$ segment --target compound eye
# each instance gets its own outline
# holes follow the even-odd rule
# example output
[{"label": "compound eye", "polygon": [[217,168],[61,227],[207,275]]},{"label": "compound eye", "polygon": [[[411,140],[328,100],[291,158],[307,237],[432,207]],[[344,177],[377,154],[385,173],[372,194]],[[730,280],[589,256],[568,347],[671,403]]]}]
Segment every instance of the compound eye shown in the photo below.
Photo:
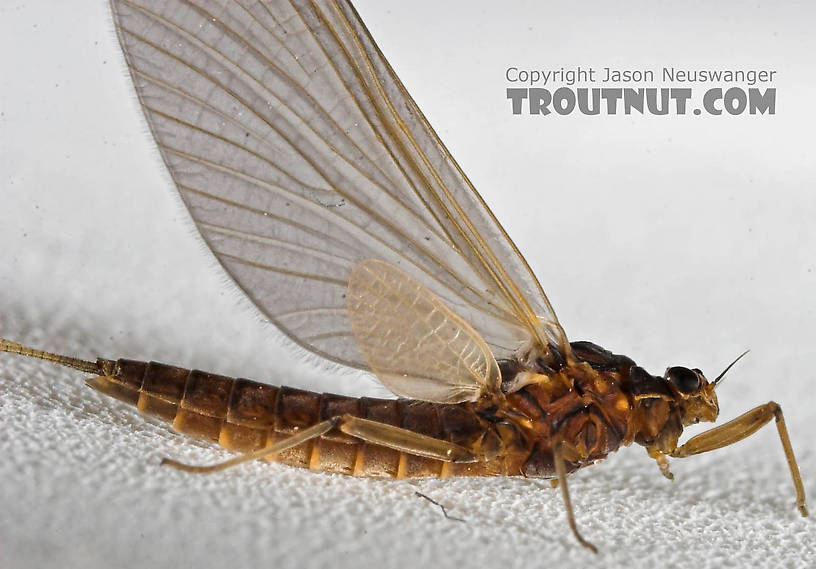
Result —
[{"label": "compound eye", "polygon": [[680,392],[689,393],[699,389],[701,382],[699,376],[693,371],[687,368],[678,366],[669,368],[666,373],[666,379],[673,383]]}]

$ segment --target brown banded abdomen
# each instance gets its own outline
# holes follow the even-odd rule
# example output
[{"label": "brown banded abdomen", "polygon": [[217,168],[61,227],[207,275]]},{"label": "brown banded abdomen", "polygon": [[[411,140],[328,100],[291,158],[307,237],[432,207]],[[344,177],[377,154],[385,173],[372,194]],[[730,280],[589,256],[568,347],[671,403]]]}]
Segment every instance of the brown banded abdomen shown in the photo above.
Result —
[{"label": "brown banded abdomen", "polygon": [[[461,405],[446,405],[403,399],[356,398],[318,393],[287,387],[279,387],[151,362],[118,360],[111,375],[92,378],[87,382],[93,388],[137,406],[140,412],[167,421],[179,432],[218,443],[228,449],[245,452],[263,448],[326,419],[346,414],[385,423],[466,446],[477,444],[489,427],[475,413]],[[338,431],[332,431],[322,437],[280,453],[269,460],[320,471],[367,476],[381,476],[401,478],[440,477],[468,475],[508,475],[504,461],[469,464],[452,464],[404,453],[381,446],[369,444]]]}]

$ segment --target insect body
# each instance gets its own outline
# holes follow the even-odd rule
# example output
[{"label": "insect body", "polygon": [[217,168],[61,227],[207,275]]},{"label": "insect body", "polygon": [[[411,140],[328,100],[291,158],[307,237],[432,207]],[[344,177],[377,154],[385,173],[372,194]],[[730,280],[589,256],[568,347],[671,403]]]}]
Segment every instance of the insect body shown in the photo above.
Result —
[{"label": "insect body", "polygon": [[353,7],[346,2],[260,1],[186,3],[151,0],[112,1],[119,38],[144,111],[163,158],[201,234],[221,264],[269,320],[303,348],[339,364],[373,372],[400,400],[359,399],[317,394],[151,363],[102,359],[92,362],[41,352],[2,339],[1,350],[55,361],[92,375],[87,384],[172,423],[178,431],[213,440],[244,455],[214,466],[171,465],[193,472],[209,472],[261,457],[328,472],[397,477],[495,475],[555,478],[560,485],[572,529],[582,544],[594,549],[577,531],[567,488],[567,474],[634,442],[645,446],[665,476],[671,477],[667,457],[683,457],[731,445],[775,418],[793,479],[800,513],[807,515],[804,492],[779,405],[770,402],[682,444],[677,443],[685,425],[717,419],[716,380],[709,382],[700,370],[671,366],[662,377],[654,377],[630,360],[587,342],[570,343],[535,275],[419,110],[375,44]]},{"label": "insect body", "polygon": [[625,356],[616,355],[590,342],[571,343],[575,359],[552,369],[524,369],[518,361],[503,362],[501,390],[473,401],[454,404],[405,399],[354,398],[281,387],[160,364],[127,360],[86,362],[34,350],[0,339],[1,350],[55,361],[97,375],[87,381],[89,387],[137,406],[142,413],[170,422],[178,432],[213,441],[245,455],[213,466],[191,466],[165,459],[165,463],[190,472],[213,472],[257,457],[315,470],[361,476],[385,476],[399,479],[460,476],[517,476],[559,479],[572,529],[582,545],[596,549],[577,532],[566,485],[567,474],[603,459],[621,446],[636,442],[646,447],[664,475],[672,479],[666,456],[683,457],[719,448],[748,436],[775,417],[794,482],[798,507],[803,516],[808,515],[803,488],[780,408],[774,402],[758,407],[731,422],[697,436],[678,448],[679,438],[685,425],[717,419],[718,407],[714,389],[725,372],[710,384],[699,370],[670,367],[663,378],[652,376]]}]

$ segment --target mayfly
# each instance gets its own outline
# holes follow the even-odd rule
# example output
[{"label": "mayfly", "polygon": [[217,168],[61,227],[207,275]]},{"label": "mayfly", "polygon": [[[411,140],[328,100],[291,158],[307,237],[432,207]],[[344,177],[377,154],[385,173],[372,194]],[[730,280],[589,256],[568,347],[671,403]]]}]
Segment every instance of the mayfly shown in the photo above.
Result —
[{"label": "mayfly", "polygon": [[112,0],[116,29],[145,115],[169,171],[204,240],[233,279],[275,326],[304,348],[333,362],[373,373],[398,399],[352,398],[269,385],[165,365],[121,359],[88,361],[42,352],[2,339],[0,350],[49,360],[91,374],[88,386],[137,406],[141,412],[169,421],[177,431],[213,441],[243,454],[213,466],[193,466],[169,460],[165,463],[190,472],[212,472],[254,459],[267,459],[320,471],[388,477],[517,476],[550,478],[560,487],[571,529],[583,546],[595,549],[577,530],[568,492],[568,475],[633,442],[644,446],[665,477],[672,478],[667,457],[686,457],[734,444],[774,419],[793,479],[798,510],[807,516],[803,486],[779,404],[770,402],[679,444],[685,425],[716,420],[719,410],[715,391],[727,369],[710,382],[699,369],[669,367],[662,377],[651,375],[631,359],[587,342],[570,342],[531,269],[412,100],[350,3],[299,0],[166,2],[162,0]]}]

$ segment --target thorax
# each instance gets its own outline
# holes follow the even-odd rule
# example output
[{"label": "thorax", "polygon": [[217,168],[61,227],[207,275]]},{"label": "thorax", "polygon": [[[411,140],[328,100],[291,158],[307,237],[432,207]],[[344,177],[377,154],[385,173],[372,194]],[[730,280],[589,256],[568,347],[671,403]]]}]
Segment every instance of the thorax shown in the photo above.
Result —
[{"label": "thorax", "polygon": [[635,377],[640,370],[629,357],[615,355],[591,343],[577,342],[572,345],[576,358],[554,369],[531,369],[516,362],[507,362],[503,367],[503,388],[508,405],[529,420],[523,428],[528,454],[522,467],[523,475],[550,477],[554,475],[552,452],[555,441],[562,440],[568,472],[599,461],[622,446],[636,442],[649,446],[668,433],[670,438],[675,439],[672,421],[674,410],[672,402],[658,393],[645,393]]}]

